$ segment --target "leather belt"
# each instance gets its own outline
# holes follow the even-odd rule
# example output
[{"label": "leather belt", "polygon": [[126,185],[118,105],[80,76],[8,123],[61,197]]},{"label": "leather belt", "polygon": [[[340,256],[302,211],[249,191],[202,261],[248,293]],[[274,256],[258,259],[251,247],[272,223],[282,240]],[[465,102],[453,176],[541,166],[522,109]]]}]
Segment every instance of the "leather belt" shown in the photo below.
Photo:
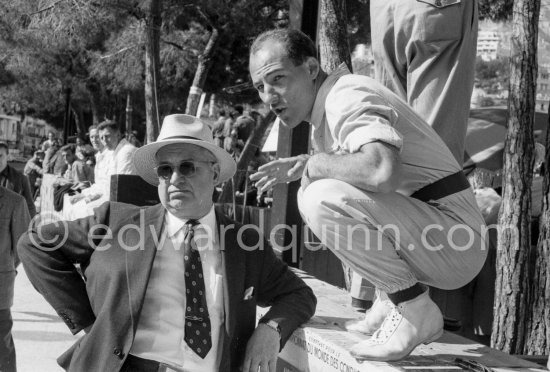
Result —
[{"label": "leather belt", "polygon": [[413,193],[410,197],[415,198],[424,202],[427,202],[431,200],[437,200],[470,188],[470,184],[462,171],[459,171],[427,185]]}]

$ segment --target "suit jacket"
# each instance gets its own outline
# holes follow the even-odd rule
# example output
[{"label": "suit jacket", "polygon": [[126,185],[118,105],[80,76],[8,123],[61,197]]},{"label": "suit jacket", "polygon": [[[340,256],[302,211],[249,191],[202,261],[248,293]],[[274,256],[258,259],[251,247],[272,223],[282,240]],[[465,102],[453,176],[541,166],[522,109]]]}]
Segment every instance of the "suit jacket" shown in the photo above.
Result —
[{"label": "suit jacket", "polygon": [[[33,231],[21,238],[18,248],[20,256],[30,280],[63,319],[73,334],[92,324],[91,330],[57,360],[68,371],[119,371],[131,347],[138,323],[155,254],[155,240],[158,241],[164,224],[165,209],[160,204],[152,207],[142,208],[120,203],[109,202],[99,207],[92,216],[63,224],[42,226],[40,235]],[[272,307],[264,317],[276,320],[281,326],[281,348],[296,328],[314,314],[316,299],[309,287],[276,258],[271,248],[265,244],[264,249],[243,249],[237,243],[237,231],[240,226],[216,210],[217,221],[220,226],[220,242],[224,281],[225,332],[220,371],[236,371],[243,359],[247,342],[255,328],[256,305]],[[242,241],[249,248],[263,241],[255,229],[246,229],[242,235]],[[245,289],[255,287],[253,298],[244,301]],[[123,228],[129,224],[140,226],[143,236],[134,228]],[[85,281],[73,266],[80,263]],[[31,238],[38,242],[39,248],[31,245]],[[137,248],[132,250],[122,246]]]},{"label": "suit jacket", "polygon": [[34,217],[36,213],[36,209],[33,198],[29,181],[27,177],[9,165],[5,169],[2,173],[8,180],[7,188],[21,195],[25,198],[30,216]]},{"label": "suit jacket", "polygon": [[30,217],[24,198],[20,195],[3,187],[0,187],[0,309],[7,309],[11,307],[13,303],[14,284],[16,273],[16,269],[19,264],[19,260],[16,249],[16,245],[19,238],[28,228]]}]

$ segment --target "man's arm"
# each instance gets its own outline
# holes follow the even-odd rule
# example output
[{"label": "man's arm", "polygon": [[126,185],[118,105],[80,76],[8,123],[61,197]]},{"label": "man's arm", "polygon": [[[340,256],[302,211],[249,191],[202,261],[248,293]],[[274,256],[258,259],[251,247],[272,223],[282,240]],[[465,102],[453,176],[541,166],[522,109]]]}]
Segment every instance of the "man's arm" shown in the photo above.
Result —
[{"label": "man's arm", "polygon": [[27,175],[31,173],[32,171],[33,170],[42,175],[43,171],[42,167],[38,166],[33,160],[29,160],[26,164],[24,171],[24,174]]},{"label": "man's arm", "polygon": [[73,183],[91,182],[92,178],[90,172],[90,167],[89,167],[82,161],[75,161],[75,163],[73,163],[73,167],[75,167],[75,170],[73,174]]},{"label": "man's arm", "polygon": [[311,156],[307,163],[304,177],[307,177],[309,182],[321,179],[329,178],[341,180],[361,189],[374,192],[391,192],[396,190],[399,186],[401,174],[401,162],[398,149],[392,146],[382,142],[371,142],[361,146],[360,151],[350,154],[331,154],[321,153]]},{"label": "man's arm", "polygon": [[20,176],[22,191],[21,195],[25,198],[29,212],[31,218],[35,216],[36,214],[36,208],[34,202],[33,196],[31,190],[30,183],[28,177],[22,174],[20,174]]},{"label": "man's arm", "polygon": [[133,155],[137,149],[135,146],[127,144],[126,146],[121,149],[116,155],[114,159],[116,163],[116,174],[137,174],[133,164]]},{"label": "man's arm", "polygon": [[74,335],[94,322],[95,318],[86,289],[85,282],[75,268],[75,264],[87,265],[94,250],[93,246],[99,245],[102,229],[96,229],[93,234],[95,240],[89,241],[89,233],[93,226],[99,226],[106,220],[105,216],[108,215],[109,205],[106,203],[97,209],[95,215],[73,221],[62,221],[34,228],[23,235],[18,244],[18,253],[27,274],[32,284],[45,298],[65,322]]},{"label": "man's arm", "polygon": [[317,300],[310,287],[308,286],[289,269],[288,266],[276,257],[271,247],[267,243],[263,255],[264,258],[261,273],[261,280],[257,300],[259,306],[272,306],[264,318],[277,321],[281,329],[281,349],[294,331],[294,330],[313,316],[315,311]]},{"label": "man's arm", "polygon": [[305,174],[310,181],[326,178],[332,178],[341,180],[362,189],[375,192],[391,192],[399,187],[401,175],[401,165],[400,152],[403,145],[403,136],[395,127],[398,122],[398,114],[394,107],[373,87],[369,87],[369,79],[364,80],[352,75],[344,75],[337,81],[328,95],[325,102],[326,121],[334,141],[333,148],[337,149],[336,154],[315,154],[308,162]]},{"label": "man's arm", "polygon": [[12,214],[10,224],[11,232],[10,230],[11,235],[12,249],[15,259],[15,268],[19,265],[20,261],[17,252],[17,242],[24,232],[29,228],[30,218],[29,212],[25,202],[22,197],[18,198]]},{"label": "man's arm", "polygon": [[279,325],[279,332],[265,324],[260,323],[248,342],[243,367],[243,372],[256,372],[259,365],[264,370],[274,371],[277,356],[295,329],[308,320],[314,315],[317,301],[311,289],[289,269],[287,265],[278,259],[269,245],[265,244],[261,274],[260,285],[258,289],[257,302],[259,306],[271,306],[270,310],[263,316],[262,321],[273,320]]}]

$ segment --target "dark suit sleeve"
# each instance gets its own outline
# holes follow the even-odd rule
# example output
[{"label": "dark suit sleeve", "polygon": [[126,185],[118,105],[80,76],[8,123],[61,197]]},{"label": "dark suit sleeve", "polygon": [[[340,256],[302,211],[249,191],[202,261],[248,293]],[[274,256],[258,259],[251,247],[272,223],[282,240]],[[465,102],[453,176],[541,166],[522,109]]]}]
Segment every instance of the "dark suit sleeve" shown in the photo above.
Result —
[{"label": "dark suit sleeve", "polygon": [[107,232],[102,226],[108,225],[107,217],[109,210],[109,204],[105,203],[97,209],[95,215],[73,221],[61,221],[34,228],[22,236],[18,244],[18,252],[28,277],[33,285],[45,298],[65,322],[74,335],[93,323],[95,319],[87,293],[84,280],[75,268],[76,263],[86,267],[95,248],[100,243],[102,234]]},{"label": "dark suit sleeve", "polygon": [[30,218],[27,206],[22,198],[18,197],[17,202],[14,208],[13,214],[11,216],[11,221],[10,225],[11,233],[12,251],[14,255],[14,265],[16,269],[20,262],[17,252],[17,242],[22,235],[27,231],[30,222]]},{"label": "dark suit sleeve", "polygon": [[36,208],[34,202],[29,180],[27,176],[21,174],[20,177],[21,186],[22,190],[21,195],[25,198],[31,218],[35,216],[36,214]]},{"label": "dark suit sleeve", "polygon": [[259,306],[271,306],[270,310],[266,314],[263,319],[275,320],[279,325],[281,329],[281,350],[295,329],[307,321],[314,315],[317,301],[313,291],[299,278],[293,272],[289,270],[288,266],[276,257],[271,247],[266,243],[263,252],[263,262],[260,279],[260,287],[258,293],[257,301]]}]

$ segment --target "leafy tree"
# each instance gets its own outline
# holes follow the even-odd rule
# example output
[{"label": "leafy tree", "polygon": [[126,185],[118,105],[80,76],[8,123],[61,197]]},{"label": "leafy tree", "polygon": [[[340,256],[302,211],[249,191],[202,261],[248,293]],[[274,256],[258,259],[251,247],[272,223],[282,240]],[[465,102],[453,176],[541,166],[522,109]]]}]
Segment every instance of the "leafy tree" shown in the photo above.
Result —
[{"label": "leafy tree", "polygon": [[514,4],[514,0],[479,0],[479,15],[480,19],[503,20],[511,19]]}]

